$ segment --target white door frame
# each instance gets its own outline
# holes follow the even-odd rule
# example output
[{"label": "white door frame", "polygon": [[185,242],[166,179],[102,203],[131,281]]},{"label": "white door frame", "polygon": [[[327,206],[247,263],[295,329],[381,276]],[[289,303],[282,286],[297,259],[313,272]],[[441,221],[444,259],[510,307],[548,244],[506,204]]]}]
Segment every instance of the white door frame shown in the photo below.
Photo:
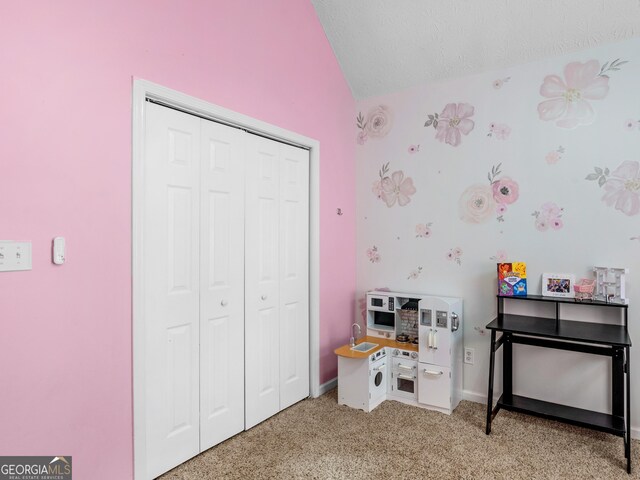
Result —
[{"label": "white door frame", "polygon": [[133,394],[134,478],[143,479],[146,471],[146,443],[145,404],[145,341],[145,314],[142,301],[144,289],[142,251],[143,240],[141,227],[144,219],[143,199],[145,175],[144,167],[146,98],[154,99],[182,110],[265,135],[271,138],[310,149],[309,227],[310,245],[309,285],[310,357],[310,393],[313,398],[320,395],[319,352],[320,242],[319,218],[320,214],[320,146],[319,141],[224,108],[148,81],[134,78],[132,102],[132,282]]}]

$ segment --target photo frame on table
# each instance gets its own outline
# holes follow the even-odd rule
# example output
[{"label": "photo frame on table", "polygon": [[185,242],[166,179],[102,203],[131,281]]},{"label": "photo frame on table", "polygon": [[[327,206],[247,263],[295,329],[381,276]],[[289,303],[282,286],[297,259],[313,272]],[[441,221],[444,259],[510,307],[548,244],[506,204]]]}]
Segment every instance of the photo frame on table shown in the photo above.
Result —
[{"label": "photo frame on table", "polygon": [[564,273],[543,273],[541,283],[543,296],[558,297],[571,298],[575,298],[575,293],[574,289],[575,281],[575,275]]}]

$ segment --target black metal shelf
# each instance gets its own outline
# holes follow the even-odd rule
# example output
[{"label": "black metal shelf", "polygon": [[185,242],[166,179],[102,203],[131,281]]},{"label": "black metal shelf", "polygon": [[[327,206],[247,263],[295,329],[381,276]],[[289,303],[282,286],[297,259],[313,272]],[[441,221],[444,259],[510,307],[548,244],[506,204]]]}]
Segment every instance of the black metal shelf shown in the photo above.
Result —
[{"label": "black metal shelf", "polygon": [[538,295],[516,295],[512,296],[496,295],[499,298],[529,301],[538,301],[555,303],[580,305],[589,306],[601,306],[605,307],[628,308],[628,304],[621,304],[595,300],[585,300],[581,301],[574,298],[553,297]]},{"label": "black metal shelf", "polygon": [[[628,305],[596,301],[578,301],[574,299],[536,295],[518,296],[505,296],[497,295],[497,317],[485,327],[491,331],[491,343],[487,410],[486,435],[490,434],[492,421],[500,409],[523,413],[601,431],[623,437],[627,471],[631,474],[630,375],[630,354],[631,340],[628,333]],[[600,355],[611,356],[611,395],[612,413],[607,414],[549,402],[513,394],[513,344],[520,344]],[[621,309],[622,325],[562,319],[561,305],[568,304],[601,307],[611,307]],[[545,302],[555,304],[555,314],[553,318],[504,313],[505,300]],[[503,392],[494,409],[492,403],[495,366],[495,352],[503,347]]]},{"label": "black metal shelf", "polygon": [[502,395],[496,404],[501,408],[511,411],[528,414],[551,420],[559,421],[616,435],[624,438],[625,432],[625,428],[624,417],[592,411],[559,404],[544,401],[517,395]]},{"label": "black metal shelf", "polygon": [[487,325],[486,329],[536,336],[540,337],[592,343],[602,345],[631,346],[631,341],[626,326],[568,320],[553,319],[511,314],[499,314],[497,318]]}]

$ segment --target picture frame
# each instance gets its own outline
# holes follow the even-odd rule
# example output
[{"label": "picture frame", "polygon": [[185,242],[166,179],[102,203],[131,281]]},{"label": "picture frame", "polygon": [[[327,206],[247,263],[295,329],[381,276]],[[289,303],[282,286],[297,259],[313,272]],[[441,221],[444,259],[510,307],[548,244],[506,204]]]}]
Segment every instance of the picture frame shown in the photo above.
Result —
[{"label": "picture frame", "polygon": [[543,273],[542,278],[541,287],[543,296],[570,298],[575,298],[575,293],[574,289],[575,281],[575,274],[559,273]]}]

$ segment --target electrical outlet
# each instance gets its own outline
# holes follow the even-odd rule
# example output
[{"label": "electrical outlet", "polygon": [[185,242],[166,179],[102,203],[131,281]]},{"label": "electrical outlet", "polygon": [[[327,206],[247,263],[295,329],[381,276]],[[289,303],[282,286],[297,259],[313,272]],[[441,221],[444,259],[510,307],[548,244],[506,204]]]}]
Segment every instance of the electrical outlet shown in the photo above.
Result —
[{"label": "electrical outlet", "polygon": [[464,351],[464,363],[473,365],[474,363],[475,352],[473,348],[465,348]]},{"label": "electrical outlet", "polygon": [[32,263],[31,256],[32,246],[31,242],[20,242],[0,240],[0,272],[7,271],[32,270]]}]

